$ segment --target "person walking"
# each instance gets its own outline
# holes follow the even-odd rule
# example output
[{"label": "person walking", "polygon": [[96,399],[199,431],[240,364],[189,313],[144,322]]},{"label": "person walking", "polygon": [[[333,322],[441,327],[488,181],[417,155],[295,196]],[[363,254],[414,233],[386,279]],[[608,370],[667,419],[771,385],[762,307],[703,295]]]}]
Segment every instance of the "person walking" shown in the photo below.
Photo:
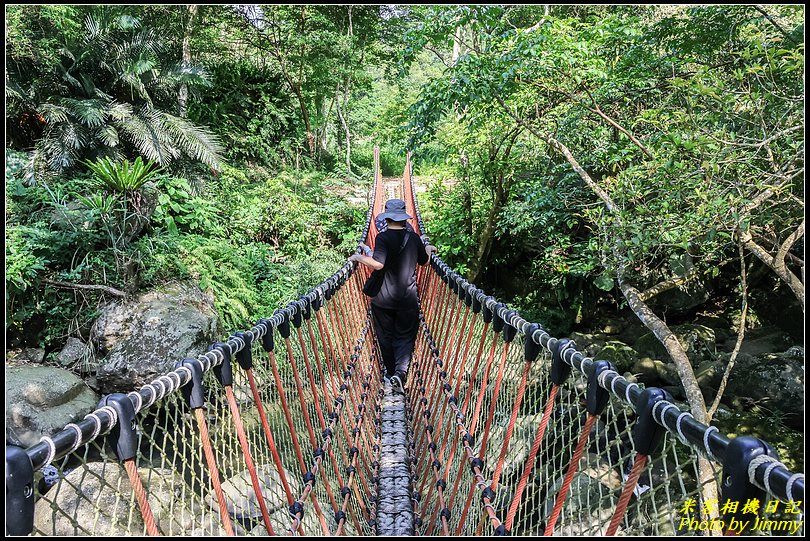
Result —
[{"label": "person walking", "polygon": [[436,248],[423,242],[424,237],[419,237],[407,223],[411,216],[407,214],[405,202],[399,199],[391,199],[386,202],[385,211],[377,217],[386,221],[386,228],[376,236],[375,249],[371,255],[354,254],[348,259],[368,266],[373,270],[384,271],[384,279],[379,292],[371,300],[372,318],[387,376],[397,393],[403,394],[419,324],[419,304],[416,287],[416,264],[425,265],[429,262],[430,254],[436,252]]}]

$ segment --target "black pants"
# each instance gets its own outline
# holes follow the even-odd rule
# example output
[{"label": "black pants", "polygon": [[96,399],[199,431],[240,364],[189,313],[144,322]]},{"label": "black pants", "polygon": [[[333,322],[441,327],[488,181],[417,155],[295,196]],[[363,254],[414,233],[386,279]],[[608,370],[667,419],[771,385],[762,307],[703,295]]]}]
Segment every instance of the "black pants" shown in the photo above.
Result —
[{"label": "black pants", "polygon": [[407,309],[387,309],[378,307],[372,304],[372,311],[373,321],[384,365],[388,376],[399,375],[404,385],[413,352],[419,324],[419,308]]}]

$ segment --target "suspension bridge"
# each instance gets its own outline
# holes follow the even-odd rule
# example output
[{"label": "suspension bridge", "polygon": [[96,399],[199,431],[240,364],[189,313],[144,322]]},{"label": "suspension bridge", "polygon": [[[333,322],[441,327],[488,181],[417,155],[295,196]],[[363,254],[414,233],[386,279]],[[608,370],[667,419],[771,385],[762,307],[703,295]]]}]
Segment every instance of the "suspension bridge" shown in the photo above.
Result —
[{"label": "suspension bridge", "polygon": [[[141,388],[104,397],[95,411],[27,449],[6,446],[6,533],[13,535],[628,535],[803,534],[804,475],[786,469],[769,443],[750,437],[730,438],[678,407],[665,391],[628,382],[609,362],[585,357],[571,340],[555,337],[458,275],[434,254],[428,266],[418,268],[417,281],[421,308],[419,333],[405,395],[394,394],[384,378],[362,286],[369,272],[350,261],[314,289],[243,331],[211,345],[205,354],[178,363],[174,369]],[[401,183],[383,183],[375,148],[375,177],[362,242],[374,247],[376,218],[388,197],[404,198],[416,233],[426,233],[416,200],[409,156]],[[55,472],[49,484],[41,480],[44,471]]]}]

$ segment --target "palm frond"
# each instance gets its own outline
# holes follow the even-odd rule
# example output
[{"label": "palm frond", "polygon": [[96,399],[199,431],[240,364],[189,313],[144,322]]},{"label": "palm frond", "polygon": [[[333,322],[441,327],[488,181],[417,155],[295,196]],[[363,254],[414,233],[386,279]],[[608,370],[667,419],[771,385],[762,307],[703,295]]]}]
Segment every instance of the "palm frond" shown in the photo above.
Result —
[{"label": "palm frond", "polygon": [[48,169],[55,171],[60,171],[68,168],[72,166],[76,163],[78,157],[76,151],[81,145],[82,140],[80,132],[73,123],[63,122],[47,130],[39,145],[39,157],[43,159]]},{"label": "palm frond", "polygon": [[184,65],[180,62],[161,72],[161,78],[169,80],[175,85],[185,84],[191,87],[202,87],[209,88],[213,86],[208,73],[202,66]]},{"label": "palm frond", "polygon": [[171,134],[185,153],[217,170],[223,150],[218,138],[214,134],[203,128],[196,126],[186,119],[166,113],[162,113],[166,130]]},{"label": "palm frond", "polygon": [[154,130],[150,125],[137,115],[132,115],[125,120],[120,126],[121,131],[129,138],[141,154],[154,161],[162,165],[168,164],[168,160],[165,152]]},{"label": "palm frond", "polygon": [[49,103],[45,103],[38,106],[38,111],[43,117],[47,123],[52,125],[68,121],[68,111],[66,107]]},{"label": "palm frond", "polygon": [[118,147],[120,140],[117,130],[111,125],[104,125],[94,132],[94,136],[106,146],[109,147]]},{"label": "palm frond", "polygon": [[22,102],[26,103],[30,101],[30,99],[26,92],[19,83],[13,80],[6,80],[5,95],[7,100],[11,99],[15,99]]},{"label": "palm frond", "polygon": [[90,127],[97,127],[103,125],[106,115],[106,104],[102,100],[92,99],[79,100],[71,98],[64,98],[60,100],[60,104],[65,107],[66,111],[84,125]]},{"label": "palm frond", "polygon": [[141,26],[140,20],[134,16],[128,15],[120,15],[116,20],[116,26],[121,30],[126,31],[138,28]]},{"label": "palm frond", "polygon": [[110,115],[111,119],[119,123],[126,122],[134,114],[132,105],[128,103],[117,102],[113,101],[108,107],[108,114]]}]

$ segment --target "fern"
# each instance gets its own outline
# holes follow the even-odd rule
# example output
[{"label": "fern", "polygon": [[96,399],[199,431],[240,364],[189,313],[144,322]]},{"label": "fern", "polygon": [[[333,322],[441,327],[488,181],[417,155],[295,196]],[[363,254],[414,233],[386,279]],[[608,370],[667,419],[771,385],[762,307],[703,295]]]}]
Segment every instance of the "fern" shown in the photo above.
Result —
[{"label": "fern", "polygon": [[[164,70],[160,63],[160,55],[165,52],[168,42],[152,28],[144,27],[138,19],[130,16],[115,15],[112,11],[101,8],[85,20],[84,33],[79,42],[66,46],[56,72],[60,83],[49,100],[34,107],[47,124],[42,137],[36,144],[37,170],[43,166],[58,173],[74,166],[80,160],[101,155],[139,154],[163,166],[168,165],[184,155],[217,169],[223,150],[215,136],[208,130],[164,111],[161,106],[175,107],[178,86],[184,84],[191,88],[210,84],[203,69],[193,66],[174,66]],[[16,101],[26,102],[25,82],[9,80],[6,87],[6,96]],[[126,102],[117,101],[113,96],[130,96]]]}]

